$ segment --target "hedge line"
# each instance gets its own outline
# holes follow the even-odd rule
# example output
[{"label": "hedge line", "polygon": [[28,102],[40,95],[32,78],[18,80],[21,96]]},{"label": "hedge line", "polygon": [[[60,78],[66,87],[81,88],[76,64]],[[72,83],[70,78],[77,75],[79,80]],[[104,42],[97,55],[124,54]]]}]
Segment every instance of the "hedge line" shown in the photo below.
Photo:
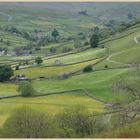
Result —
[{"label": "hedge line", "polygon": [[[57,94],[62,94],[71,92],[84,91],[81,89],[74,89],[70,90],[66,90],[57,92],[53,92],[42,94],[31,95],[30,97],[36,97],[47,96]],[[15,95],[11,96],[8,96],[0,97],[0,99],[6,99],[10,98],[23,97],[20,95]],[[27,96],[27,98],[28,98],[28,97]]]},{"label": "hedge line", "polygon": [[[89,97],[102,103],[104,104],[107,103],[102,100],[98,98],[91,95],[89,95],[89,91],[86,89],[73,89],[71,90],[67,90],[55,92],[46,93],[42,94],[38,94],[30,96],[31,97],[35,98],[33,97],[39,97],[53,95],[58,94],[62,94],[74,92],[79,92],[80,91],[85,93],[85,95]],[[0,99],[6,99],[10,98],[23,97],[20,95],[12,95],[14,96],[10,96],[0,97]]]}]

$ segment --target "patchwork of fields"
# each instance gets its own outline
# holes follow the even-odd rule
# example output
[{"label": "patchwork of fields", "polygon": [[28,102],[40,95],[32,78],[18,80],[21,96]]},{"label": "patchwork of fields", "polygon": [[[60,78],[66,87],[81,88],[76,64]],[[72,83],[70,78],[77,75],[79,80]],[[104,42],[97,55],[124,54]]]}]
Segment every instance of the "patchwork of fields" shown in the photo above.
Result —
[{"label": "patchwork of fields", "polygon": [[1,121],[0,126],[2,126],[2,125],[8,116],[10,116],[10,112],[11,114],[13,110],[19,107],[26,106],[28,106],[44,112],[44,113],[48,113],[52,115],[56,113],[60,113],[65,108],[67,108],[74,105],[78,105],[83,104],[87,107],[90,112],[101,112],[105,110],[103,103],[101,103],[91,98],[90,98],[83,93],[73,92],[75,93],[71,92],[69,93],[52,95],[44,97],[23,98],[8,99],[2,100],[1,99],[0,106],[0,113],[1,111],[0,119]]},{"label": "patchwork of fields", "polygon": [[[129,72],[133,72],[134,68],[125,64],[132,64],[140,60],[140,56],[139,54],[140,48],[140,44],[135,42],[134,38],[140,34],[139,32],[140,28],[139,26],[135,26],[127,30],[121,34],[113,36],[99,43],[105,46],[104,48],[88,48],[89,44],[84,51],[78,48],[76,52],[74,48],[74,43],[70,41],[67,43],[51,43],[47,45],[41,46],[42,49],[37,52],[33,52],[33,54],[26,56],[0,56],[0,64],[10,64],[14,67],[21,61],[29,60],[29,63],[34,62],[35,56],[42,56],[43,62],[41,65],[31,64],[22,67],[18,70],[14,70],[14,76],[22,74],[26,76],[31,79],[31,83],[37,92],[38,97],[30,97],[28,98],[18,97],[6,99],[0,99],[0,126],[2,126],[13,110],[21,106],[30,106],[46,113],[54,114],[63,111],[63,109],[74,105],[83,105],[87,107],[90,112],[105,112],[107,109],[105,103],[114,103],[118,100],[122,100],[126,98],[127,95],[119,93],[115,93],[111,89],[113,82],[127,76]],[[58,13],[53,13],[54,18],[49,17],[49,12],[44,13],[45,16],[35,16],[37,12],[33,11],[28,15],[26,9],[22,9],[22,14],[18,14],[14,11],[8,13],[13,17],[10,21],[6,22],[6,18],[4,15],[0,15],[0,24],[2,27],[5,21],[5,26],[11,25],[16,27],[20,30],[25,30],[28,32],[32,31],[37,28],[42,29],[44,34],[50,35],[53,27],[57,27],[61,35],[66,37],[70,35],[75,37],[79,32],[83,32],[86,34],[87,31],[96,26],[97,23],[91,18],[86,17],[78,16],[78,18],[73,15],[69,15],[69,20],[66,18],[69,14],[63,13],[63,20],[58,19],[56,22],[56,17]],[[10,40],[10,44],[9,49],[13,49],[15,47],[22,47],[32,42],[20,36],[16,35],[12,35],[11,33],[0,31],[0,38],[4,41]],[[15,95],[19,95],[17,89],[19,84],[17,83],[4,82],[6,83],[0,83],[0,97],[6,97]],[[84,73],[82,69],[88,65],[92,65],[93,71],[88,73]],[[53,47],[58,49],[56,54],[49,56],[46,52]],[[69,52],[61,53],[62,47],[67,47],[73,49]],[[57,77],[64,74],[72,74],[66,79],[61,79]],[[54,61],[58,60],[62,63],[60,65],[56,65]],[[0,47],[8,47],[2,42],[0,42]],[[71,90],[78,90],[80,91],[66,92]],[[53,93],[51,95],[41,96],[41,95]],[[40,77],[43,77],[47,79],[41,79]],[[139,43],[140,38],[137,38]],[[86,89],[88,93],[84,92]],[[63,91],[67,91],[62,94]],[[48,18],[44,17],[47,15]],[[103,102],[98,101],[102,100]],[[24,20],[28,20],[28,22]]]}]

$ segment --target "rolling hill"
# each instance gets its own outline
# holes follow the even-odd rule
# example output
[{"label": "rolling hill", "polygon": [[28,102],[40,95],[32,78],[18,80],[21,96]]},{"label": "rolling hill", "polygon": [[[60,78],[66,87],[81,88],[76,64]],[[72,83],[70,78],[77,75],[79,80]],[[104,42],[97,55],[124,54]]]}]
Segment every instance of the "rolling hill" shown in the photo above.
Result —
[{"label": "rolling hill", "polygon": [[[91,114],[102,114],[111,111],[118,111],[125,106],[126,108],[128,102],[133,102],[134,98],[129,96],[129,92],[125,91],[114,90],[112,89],[115,83],[121,79],[128,81],[134,81],[139,79],[138,75],[136,75],[136,80],[131,79],[133,74],[137,74],[135,71],[139,69],[139,63],[140,57],[139,53],[140,49],[140,24],[138,23],[120,32],[117,32],[104,39],[99,40],[99,47],[95,48],[91,48],[89,39],[93,31],[92,31],[97,25],[100,29],[107,28],[104,22],[112,20],[116,20],[118,24],[124,21],[129,22],[128,15],[130,13],[136,17],[138,16],[140,12],[139,3],[60,3],[0,3],[0,47],[2,50],[6,48],[11,51],[20,50],[25,51],[27,54],[13,55],[4,55],[0,56],[0,64],[10,64],[14,72],[13,78],[17,75],[24,75],[28,77],[31,84],[36,92],[30,97],[22,97],[18,89],[20,81],[12,81],[0,82],[0,128],[2,128],[7,120],[15,110],[23,106],[28,106],[43,112],[45,114],[55,115],[63,112],[66,108],[70,108],[74,105],[84,105]],[[53,41],[52,32],[55,27],[60,34],[58,41],[54,40]],[[39,40],[30,38],[37,32],[43,33],[44,37]],[[42,57],[43,63],[38,65],[35,62],[35,58],[38,56]],[[109,136],[113,137],[113,134],[106,131],[96,137]],[[84,72],[83,69],[90,65],[94,69],[90,72]],[[41,40],[41,41],[46,37],[49,41],[45,44],[36,44]],[[78,12],[82,11],[87,10],[88,15],[80,15]],[[77,38],[80,40],[80,47],[75,47]],[[122,135],[116,130],[112,131],[117,134],[115,137]],[[129,125],[126,125],[125,130],[129,130]],[[55,52],[51,52],[51,48],[55,48]],[[10,41],[9,46],[4,42]],[[108,104],[115,105],[109,108]],[[18,64],[19,69],[14,70]],[[60,62],[60,64],[56,64],[56,60]],[[134,86],[137,92],[137,85]],[[18,29],[18,32],[12,31]],[[131,126],[135,126],[134,122]],[[83,35],[81,40],[80,35]],[[111,119],[109,115],[108,120]],[[138,126],[137,126],[136,131],[138,130]]]}]

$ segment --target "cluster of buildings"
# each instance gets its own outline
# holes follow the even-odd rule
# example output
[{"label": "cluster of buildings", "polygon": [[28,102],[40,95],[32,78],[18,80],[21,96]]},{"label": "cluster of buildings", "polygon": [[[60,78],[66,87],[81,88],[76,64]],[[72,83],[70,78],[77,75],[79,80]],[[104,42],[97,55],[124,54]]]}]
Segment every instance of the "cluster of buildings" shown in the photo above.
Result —
[{"label": "cluster of buildings", "polygon": [[17,75],[11,80],[15,82],[22,81],[26,81],[30,79],[24,75],[20,74],[21,75]]},{"label": "cluster of buildings", "polygon": [[2,50],[1,52],[0,50],[0,56],[16,56],[16,52],[14,51],[6,51]]},{"label": "cluster of buildings", "polygon": [[[0,50],[0,56],[17,56],[18,55],[16,51],[6,51],[2,50],[1,52]],[[30,54],[27,50],[25,53],[25,51],[19,54],[20,55],[25,56],[29,56]]]},{"label": "cluster of buildings", "polygon": [[45,35],[41,32],[37,32],[33,33],[33,36],[36,38],[41,39],[45,37]]}]

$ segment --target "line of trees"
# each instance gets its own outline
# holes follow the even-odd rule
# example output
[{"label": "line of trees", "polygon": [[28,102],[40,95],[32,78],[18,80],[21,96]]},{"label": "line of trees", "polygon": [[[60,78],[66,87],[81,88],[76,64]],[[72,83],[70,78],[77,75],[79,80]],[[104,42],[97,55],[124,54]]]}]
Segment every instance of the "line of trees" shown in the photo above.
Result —
[{"label": "line of trees", "polygon": [[25,97],[29,97],[36,93],[36,92],[32,85],[29,81],[23,81],[21,82],[20,82],[17,90],[21,95],[21,96]]},{"label": "line of trees", "polygon": [[62,113],[57,114],[53,116],[48,115],[27,106],[22,107],[15,110],[14,111],[10,117],[8,118],[3,127],[1,130],[1,132],[0,136],[4,137],[13,138],[52,138],[50,137],[56,138],[60,137],[60,138],[81,137],[85,137],[101,131],[107,127],[105,120],[102,121],[101,117],[88,117],[89,113],[87,109],[83,106],[74,106],[70,108],[65,109]]},{"label": "line of trees", "polygon": [[[26,39],[34,42],[38,42],[40,44],[42,40],[42,44],[45,43],[49,43],[47,42],[51,41],[49,37],[45,35],[40,35],[43,34],[42,30],[38,30],[36,29],[33,31],[33,33],[31,33],[27,32],[23,30],[21,31],[15,27],[0,27],[0,30],[10,32],[12,34],[19,35]],[[57,41],[57,37],[60,35],[57,29],[54,28],[52,31],[51,36],[55,39],[53,40]],[[33,34],[34,33],[35,34],[41,33],[39,36],[39,38],[37,35],[33,35]]]},{"label": "line of trees", "polygon": [[49,115],[31,107],[27,106],[20,107],[13,111],[12,115],[7,119],[2,128],[0,128],[0,137],[5,138],[79,138],[92,137],[96,137],[102,133],[108,131],[108,132],[113,130],[112,129],[120,128],[123,129],[125,125],[129,122],[126,118],[126,116],[125,112],[123,112],[112,114],[106,115],[96,114],[91,114],[84,106],[76,105],[64,109],[63,112],[53,115]]},{"label": "line of trees", "polygon": [[14,74],[12,68],[8,65],[0,65],[0,82],[3,82],[9,80],[11,76],[12,77]]}]

